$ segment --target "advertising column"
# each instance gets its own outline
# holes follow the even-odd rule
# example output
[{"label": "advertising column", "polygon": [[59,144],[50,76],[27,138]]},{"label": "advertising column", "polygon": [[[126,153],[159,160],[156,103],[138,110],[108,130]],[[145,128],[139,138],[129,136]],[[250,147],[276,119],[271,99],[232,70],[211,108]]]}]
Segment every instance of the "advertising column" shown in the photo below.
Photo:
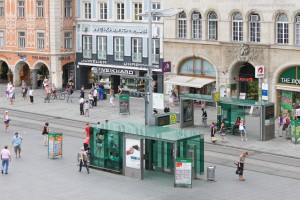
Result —
[{"label": "advertising column", "polygon": [[124,154],[125,160],[125,176],[126,176],[139,179],[143,179],[143,167],[142,156],[143,150],[142,141],[141,139],[127,138],[125,140],[125,156]]},{"label": "advertising column", "polygon": [[62,133],[49,133],[48,136],[48,158],[52,158],[53,159],[58,158],[62,158]]}]

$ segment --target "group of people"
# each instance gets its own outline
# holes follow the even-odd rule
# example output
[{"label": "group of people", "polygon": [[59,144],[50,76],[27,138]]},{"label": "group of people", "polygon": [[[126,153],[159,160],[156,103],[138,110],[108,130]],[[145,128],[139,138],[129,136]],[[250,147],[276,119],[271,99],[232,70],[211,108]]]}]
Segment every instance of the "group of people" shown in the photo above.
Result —
[{"label": "group of people", "polygon": [[[27,100],[27,95],[29,95],[30,99],[30,101],[33,105],[33,101],[34,91],[31,86],[30,88],[29,86],[29,90],[28,92],[28,87],[25,81],[23,80],[22,79],[21,88],[21,95],[24,100]],[[6,92],[5,90],[6,95],[6,98],[9,99],[11,105],[15,102],[16,96],[14,83],[13,85],[12,82],[8,82],[7,85]]]},{"label": "group of people", "polygon": [[282,137],[285,133],[286,135],[286,132],[290,124],[290,117],[286,114],[280,114],[278,118],[278,124],[277,131],[275,133],[279,134],[279,137]]}]

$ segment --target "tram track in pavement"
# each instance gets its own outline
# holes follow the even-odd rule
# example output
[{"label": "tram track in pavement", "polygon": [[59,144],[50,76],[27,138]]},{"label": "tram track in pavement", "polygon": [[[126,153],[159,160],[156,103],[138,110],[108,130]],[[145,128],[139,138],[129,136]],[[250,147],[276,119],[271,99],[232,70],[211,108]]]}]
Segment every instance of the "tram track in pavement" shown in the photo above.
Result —
[{"label": "tram track in pavement", "polygon": [[[266,174],[274,175],[279,176],[300,180],[300,159],[295,157],[285,156],[253,150],[248,150],[249,156],[247,157],[245,166],[246,170],[258,172]],[[49,122],[51,131],[60,132],[66,135],[71,137],[82,138],[84,129],[86,122],[83,121],[45,115],[46,114],[37,114],[29,112],[6,109],[10,111],[12,120],[11,125],[21,127],[33,129],[41,132],[45,122]],[[225,166],[233,168],[232,173],[234,174],[236,167],[234,163],[237,162],[239,156],[245,149],[220,145],[216,145],[209,143],[205,143],[205,162],[212,164]],[[0,112],[4,112],[4,109],[0,108]]]}]

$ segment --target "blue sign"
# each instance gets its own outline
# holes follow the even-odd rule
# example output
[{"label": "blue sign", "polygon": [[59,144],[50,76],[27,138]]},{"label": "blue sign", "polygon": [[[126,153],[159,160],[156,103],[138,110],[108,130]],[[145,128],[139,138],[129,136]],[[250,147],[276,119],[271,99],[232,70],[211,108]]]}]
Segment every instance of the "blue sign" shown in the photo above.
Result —
[{"label": "blue sign", "polygon": [[262,90],[262,96],[268,96],[268,90]]}]

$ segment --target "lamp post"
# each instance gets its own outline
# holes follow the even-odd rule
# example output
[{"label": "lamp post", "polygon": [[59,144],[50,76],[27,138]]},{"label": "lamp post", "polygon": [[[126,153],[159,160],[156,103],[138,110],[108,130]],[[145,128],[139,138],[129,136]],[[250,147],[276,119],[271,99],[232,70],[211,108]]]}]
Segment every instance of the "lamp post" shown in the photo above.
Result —
[{"label": "lamp post", "polygon": [[181,9],[173,9],[175,8],[160,10],[160,9],[152,11],[152,0],[148,0],[148,12],[140,14],[142,16],[147,16],[148,18],[148,63],[146,80],[145,89],[145,125],[150,125],[148,126],[154,125],[153,108],[153,101],[152,74],[152,68],[153,70],[152,61],[152,18],[155,17],[170,17],[177,14],[183,10]]}]

